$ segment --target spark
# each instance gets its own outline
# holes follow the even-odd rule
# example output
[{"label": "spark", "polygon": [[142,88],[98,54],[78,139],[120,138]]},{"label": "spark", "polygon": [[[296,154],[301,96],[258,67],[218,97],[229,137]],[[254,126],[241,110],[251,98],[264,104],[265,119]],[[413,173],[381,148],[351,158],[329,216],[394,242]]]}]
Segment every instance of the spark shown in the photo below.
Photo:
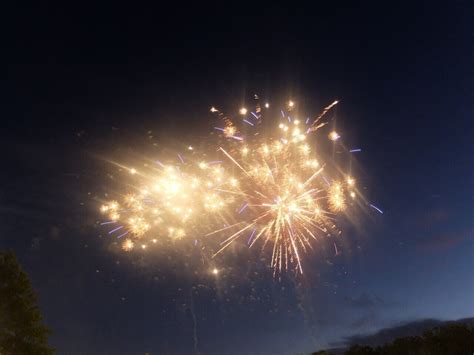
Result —
[{"label": "spark", "polygon": [[240,108],[239,113],[242,115],[246,115],[247,113],[247,109],[245,107],[241,107],[243,108]]},{"label": "spark", "polygon": [[128,235],[129,231],[127,231],[123,233],[118,236],[117,235],[117,239],[119,239],[125,236],[126,235]]},{"label": "spark", "polygon": [[227,126],[223,131],[225,136],[228,137],[233,137],[236,132],[236,127],[232,126]]},{"label": "spark", "polygon": [[381,214],[385,213],[381,210],[381,209],[376,206],[372,204],[369,204],[370,208],[371,207]]},{"label": "spark", "polygon": [[240,168],[246,175],[250,176],[248,172],[237,162],[234,158],[221,147],[218,149],[221,150],[228,158],[232,160],[232,162]]},{"label": "spark", "polygon": [[340,137],[340,135],[335,131],[331,131],[328,136],[329,139],[333,141],[335,141],[339,139]]},{"label": "spark", "polygon": [[120,227],[117,227],[107,233],[111,234],[114,233],[114,232],[119,230],[123,228],[123,226],[118,226]]},{"label": "spark", "polygon": [[250,235],[249,240],[248,238],[247,244],[250,244],[254,236],[257,229],[255,227]]},{"label": "spark", "polygon": [[264,106],[266,107],[264,108],[269,108],[270,106],[270,105],[267,101]]},{"label": "spark", "polygon": [[330,209],[334,212],[339,212],[343,211],[346,207],[346,203],[344,197],[342,185],[340,183],[336,182],[331,185],[328,192],[329,192],[328,199]]},{"label": "spark", "polygon": [[336,105],[337,105],[339,101],[337,100],[335,100],[335,101],[326,107],[324,109],[314,120],[309,130],[312,132],[313,131],[315,131],[325,125],[325,123],[319,124],[318,126],[318,122],[326,115],[328,111]]},{"label": "spark", "polygon": [[248,203],[245,203],[240,209],[238,213],[240,214],[248,207]]},{"label": "spark", "polygon": [[113,224],[117,222],[115,221],[108,221],[100,223],[100,225],[102,225]]},{"label": "spark", "polygon": [[354,186],[355,184],[355,180],[354,178],[349,176],[347,179],[347,184],[350,186]]},{"label": "spark", "polygon": [[134,242],[130,239],[126,239],[122,244],[122,249],[125,251],[131,251],[134,247]]}]

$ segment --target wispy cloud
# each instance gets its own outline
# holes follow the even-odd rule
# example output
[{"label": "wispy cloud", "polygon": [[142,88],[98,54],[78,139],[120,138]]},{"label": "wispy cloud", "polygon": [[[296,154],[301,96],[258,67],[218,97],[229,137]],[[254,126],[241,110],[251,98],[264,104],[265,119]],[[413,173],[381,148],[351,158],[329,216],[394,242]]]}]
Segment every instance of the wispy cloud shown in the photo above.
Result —
[{"label": "wispy cloud", "polygon": [[433,235],[427,237],[419,238],[416,243],[416,247],[418,251],[427,252],[434,252],[445,251],[456,246],[469,239],[473,239],[473,235],[472,231],[453,231],[453,232],[433,234]]},{"label": "wispy cloud", "polygon": [[344,300],[345,300],[346,304],[352,307],[357,308],[371,308],[385,305],[385,302],[380,297],[376,296],[371,296],[365,293],[362,294],[356,297],[352,297],[346,296]]}]

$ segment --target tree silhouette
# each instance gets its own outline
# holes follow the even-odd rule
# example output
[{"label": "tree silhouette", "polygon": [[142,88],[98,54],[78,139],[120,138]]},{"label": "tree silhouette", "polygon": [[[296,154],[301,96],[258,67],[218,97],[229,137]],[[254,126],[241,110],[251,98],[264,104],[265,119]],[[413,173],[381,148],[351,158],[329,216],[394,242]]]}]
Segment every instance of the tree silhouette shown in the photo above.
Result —
[{"label": "tree silhouette", "polygon": [[50,332],[42,323],[42,316],[37,305],[36,295],[32,287],[29,279],[27,275],[21,268],[15,256],[12,252],[0,252],[0,355],[28,355],[32,354],[43,355],[54,354],[54,350],[48,346],[47,339]]},{"label": "tree silhouette", "polygon": [[401,354],[408,355],[470,355],[474,353],[474,326],[466,324],[459,324],[453,323],[434,328],[426,332],[421,336],[413,336],[398,338],[391,342],[383,345],[374,349],[368,346],[353,345],[344,353],[348,355],[366,355],[370,354],[391,355],[397,355]]},{"label": "tree silhouette", "polygon": [[[420,336],[410,336],[398,338],[384,345],[373,348],[369,346],[356,344],[347,349],[344,354],[349,355],[446,355],[470,355],[474,354],[474,325],[471,323],[447,323],[446,325],[439,326],[425,332]],[[313,355],[329,355],[334,354],[329,350],[323,350],[313,353]]]},{"label": "tree silhouette", "polygon": [[353,345],[344,353],[347,355],[374,355],[378,353],[375,350],[368,346],[357,345]]}]

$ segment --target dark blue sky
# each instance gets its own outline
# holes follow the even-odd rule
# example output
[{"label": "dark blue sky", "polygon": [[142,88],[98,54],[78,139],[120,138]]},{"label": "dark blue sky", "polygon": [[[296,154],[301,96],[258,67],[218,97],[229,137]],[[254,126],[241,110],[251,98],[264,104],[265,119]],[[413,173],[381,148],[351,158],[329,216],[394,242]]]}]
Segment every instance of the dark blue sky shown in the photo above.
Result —
[{"label": "dark blue sky", "polygon": [[[474,315],[472,195],[472,93],[472,2],[448,3],[332,5],[287,8],[277,5],[230,8],[132,8],[115,6],[96,8],[12,8],[3,58],[7,76],[2,92],[2,147],[3,155],[0,197],[0,248],[12,248],[32,278],[47,324],[54,330],[50,342],[62,354],[231,354],[286,354],[307,352],[343,342],[346,337],[424,318],[457,319]],[[115,253],[97,225],[97,199],[104,191],[109,167],[96,156],[148,152],[144,138],[151,129],[158,137],[173,136],[178,141],[207,130],[209,106],[216,104],[233,108],[256,92],[275,101],[295,97],[314,113],[335,99],[342,100],[334,114],[348,143],[362,148],[358,163],[367,198],[384,209],[383,216],[371,211],[364,219],[363,230],[347,227],[341,245],[341,255],[333,256],[332,242],[308,256],[304,278],[287,277],[278,282],[256,252],[248,251],[242,257],[230,256],[218,278],[194,272],[196,255],[189,251],[187,265],[176,251],[160,251],[153,255]]]}]

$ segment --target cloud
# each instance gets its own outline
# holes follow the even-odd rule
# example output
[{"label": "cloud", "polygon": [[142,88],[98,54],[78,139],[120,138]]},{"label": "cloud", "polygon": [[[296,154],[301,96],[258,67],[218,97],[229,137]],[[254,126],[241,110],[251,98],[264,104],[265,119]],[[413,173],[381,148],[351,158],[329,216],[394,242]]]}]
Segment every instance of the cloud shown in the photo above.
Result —
[{"label": "cloud", "polygon": [[461,231],[457,233],[456,232],[444,233],[435,234],[429,237],[421,238],[416,242],[416,246],[417,250],[424,252],[437,252],[446,250],[454,247],[469,239],[472,239],[472,231]]},{"label": "cloud", "polygon": [[416,216],[416,218],[414,221],[415,225],[418,229],[425,230],[430,229],[434,227],[444,223],[448,221],[452,215],[452,211],[448,210],[444,208],[436,207],[438,208],[433,208],[427,211],[424,211]]},{"label": "cloud", "polygon": [[353,298],[349,296],[346,296],[344,300],[345,300],[346,304],[354,308],[359,308],[363,309],[368,308],[373,308],[378,306],[382,306],[386,304],[380,297],[367,295],[368,294],[364,293],[359,296],[354,298]]},{"label": "cloud", "polygon": [[378,318],[375,312],[370,312],[356,319],[350,324],[351,328],[355,329],[359,329],[373,326],[376,322],[377,322]]},{"label": "cloud", "polygon": [[346,296],[344,299],[346,307],[348,307],[352,319],[347,323],[353,331],[373,328],[380,324],[380,315],[384,312],[386,308],[397,305],[395,302],[388,302],[380,297],[374,295],[370,295],[366,293],[363,293],[356,297]]}]

